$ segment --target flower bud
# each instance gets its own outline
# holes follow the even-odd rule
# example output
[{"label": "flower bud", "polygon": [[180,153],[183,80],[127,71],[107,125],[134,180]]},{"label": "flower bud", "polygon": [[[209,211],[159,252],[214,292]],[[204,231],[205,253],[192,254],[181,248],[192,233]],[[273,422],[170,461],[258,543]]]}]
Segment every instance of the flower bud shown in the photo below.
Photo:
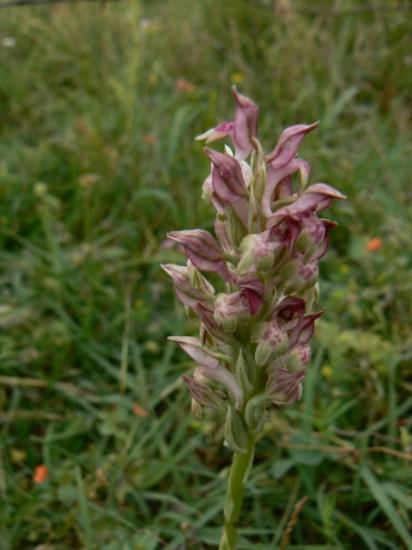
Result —
[{"label": "flower bud", "polygon": [[252,269],[259,271],[266,271],[270,269],[274,263],[275,253],[280,251],[281,245],[270,239],[269,230],[262,233],[247,235],[241,242],[239,246],[242,255],[237,267],[237,273],[244,274]]},{"label": "flower bud", "polygon": [[271,322],[263,323],[260,340],[255,351],[255,360],[258,367],[266,365],[287,351],[289,345],[288,336],[286,332],[278,327],[275,323]]},{"label": "flower bud", "polygon": [[193,378],[188,376],[183,376],[182,378],[190,393],[193,399],[203,406],[217,410],[222,410],[224,406],[224,402],[222,398],[216,390],[205,384],[200,383]]},{"label": "flower bud", "polygon": [[213,368],[199,367],[195,369],[194,374],[195,378],[200,375],[205,378],[218,382],[226,388],[231,399],[235,407],[238,409],[242,408],[244,398],[242,389],[241,389],[234,376],[227,368],[221,365],[217,368]]},{"label": "flower bud", "polygon": [[248,441],[249,437],[246,425],[241,415],[231,407],[228,408],[224,429],[225,439],[230,449],[234,452],[245,453],[248,445]]},{"label": "flower bud", "polygon": [[[289,257],[293,257],[295,254],[295,244],[301,228],[299,222],[287,214],[280,219],[278,219],[276,225],[271,226],[270,233],[271,238],[281,246],[280,251],[276,258],[276,261],[284,261],[285,255],[289,255]],[[269,218],[267,225],[272,221]]]},{"label": "flower bud", "polygon": [[212,163],[212,182],[213,190],[217,197],[222,201],[229,204],[236,202],[246,196],[246,186],[244,181],[241,167],[238,161],[230,155],[218,152],[205,147],[204,152],[210,159]]},{"label": "flower bud", "polygon": [[289,293],[301,291],[308,289],[317,283],[319,276],[318,263],[315,259],[311,260],[304,264],[300,258],[297,258],[285,264],[280,273],[281,278],[285,285],[285,292]]},{"label": "flower bud", "polygon": [[236,292],[229,294],[218,294],[215,301],[214,319],[218,325],[228,332],[234,332],[237,328],[239,323],[249,318],[250,316],[250,307],[247,298],[240,292]]},{"label": "flower bud", "polygon": [[245,408],[245,422],[250,431],[254,433],[258,432],[263,423],[265,419],[265,409],[268,402],[267,394],[259,394],[250,399],[247,404]]},{"label": "flower bud", "polygon": [[280,405],[290,404],[300,399],[302,392],[302,381],[305,375],[305,370],[294,372],[289,372],[288,370],[279,368],[281,369],[274,370],[268,380],[266,388],[266,393],[273,403]]},{"label": "flower bud", "polygon": [[293,372],[301,370],[309,363],[311,355],[311,350],[309,344],[299,344],[290,351],[287,361],[288,366],[288,370]]},{"label": "flower bud", "polygon": [[175,231],[168,233],[168,238],[174,242],[180,245],[184,248],[185,253],[194,265],[201,270],[219,273],[225,279],[230,280],[232,277],[224,261],[224,255],[222,249],[209,232],[197,228],[196,230],[189,230]]},{"label": "flower bud", "polygon": [[263,304],[265,287],[262,281],[257,275],[255,271],[251,271],[240,276],[235,279],[236,284],[241,290],[242,295],[247,299],[249,306],[250,314],[253,316],[257,315]]},{"label": "flower bud", "polygon": [[217,324],[214,318],[214,313],[213,309],[199,302],[195,305],[195,309],[201,320],[204,327],[208,333],[216,338],[221,341],[226,342],[230,339],[226,333]]},{"label": "flower bud", "polygon": [[191,272],[194,268],[190,264],[187,266],[182,266],[171,264],[162,264],[161,266],[164,271],[172,278],[177,296],[183,304],[189,307],[195,307],[198,302],[205,302],[210,301],[214,293],[214,289],[197,270],[199,284],[197,289],[192,283],[191,280],[192,276]]}]

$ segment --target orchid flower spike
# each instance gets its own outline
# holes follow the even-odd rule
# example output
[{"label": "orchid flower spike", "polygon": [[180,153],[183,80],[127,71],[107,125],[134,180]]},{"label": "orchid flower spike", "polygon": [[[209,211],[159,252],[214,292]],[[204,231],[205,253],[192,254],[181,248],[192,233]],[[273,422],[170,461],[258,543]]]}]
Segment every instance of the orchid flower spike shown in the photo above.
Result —
[{"label": "orchid flower spike", "polygon": [[[337,225],[332,221],[318,216],[335,201],[345,199],[344,195],[326,183],[310,183],[310,164],[298,156],[298,149],[303,139],[318,126],[318,122],[311,124],[297,124],[284,129],[270,154],[265,154],[257,136],[259,110],[255,103],[233,88],[235,106],[233,120],[221,123],[195,138],[210,144],[222,139],[229,140],[233,146],[218,150],[205,147],[204,152],[210,161],[210,171],[203,185],[203,198],[216,209],[215,236],[202,229],[171,231],[167,237],[187,256],[186,266],[167,264],[162,267],[171,278],[178,298],[199,322],[199,338],[188,336],[169,337],[192,359],[195,368],[192,376],[185,375],[183,380],[191,395],[193,410],[197,415],[208,409],[224,417],[224,434],[226,443],[236,454],[244,454],[246,458],[242,462],[234,461],[232,468],[245,468],[241,476],[238,471],[233,479],[245,480],[252,461],[254,440],[268,415],[299,400],[310,357],[310,342],[319,318],[324,312],[317,302],[319,295],[319,262],[328,249],[331,230]],[[234,548],[232,539],[241,506],[233,502],[236,492],[228,491],[228,505],[225,509],[225,527],[220,548]],[[205,273],[213,273],[213,285],[208,280]]]}]

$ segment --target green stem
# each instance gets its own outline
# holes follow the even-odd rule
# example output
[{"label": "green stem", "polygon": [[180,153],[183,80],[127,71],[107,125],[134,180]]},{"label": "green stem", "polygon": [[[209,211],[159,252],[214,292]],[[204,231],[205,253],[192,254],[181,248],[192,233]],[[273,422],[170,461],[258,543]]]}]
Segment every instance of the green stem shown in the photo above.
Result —
[{"label": "green stem", "polygon": [[235,550],[236,546],[237,530],[237,523],[239,519],[242,506],[245,483],[249,475],[253,462],[255,443],[255,436],[250,433],[248,443],[245,453],[234,452],[232,463],[229,474],[224,510],[224,524],[223,531],[219,547],[219,550]]}]

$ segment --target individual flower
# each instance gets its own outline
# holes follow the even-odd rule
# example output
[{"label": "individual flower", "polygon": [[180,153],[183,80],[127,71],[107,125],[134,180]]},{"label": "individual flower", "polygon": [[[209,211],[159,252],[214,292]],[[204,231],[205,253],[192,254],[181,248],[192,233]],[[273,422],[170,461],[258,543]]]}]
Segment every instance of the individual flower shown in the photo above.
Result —
[{"label": "individual flower", "polygon": [[248,157],[254,148],[254,141],[257,135],[257,130],[259,110],[255,103],[247,97],[239,93],[235,87],[233,87],[233,94],[236,104],[234,119],[233,121],[223,122],[201,134],[196,137],[196,140],[203,140],[208,143],[230,136],[235,149],[237,160],[242,161]]},{"label": "individual flower", "polygon": [[40,464],[35,467],[35,470],[33,476],[33,482],[36,484],[40,484],[44,483],[47,479],[49,474],[49,471],[47,466],[43,464]]},{"label": "individual flower", "polygon": [[[161,265],[162,269],[172,278],[175,287],[175,291],[177,296],[183,304],[189,307],[194,307],[199,303],[207,302],[212,299],[214,292],[213,286],[199,273],[195,275],[190,273],[193,269],[189,261],[187,266],[182,266],[171,264],[165,264]],[[192,282],[195,278],[197,282],[197,288]]]},{"label": "individual flower", "polygon": [[378,237],[374,237],[368,242],[366,246],[366,250],[369,252],[374,252],[378,250],[382,247],[383,243],[382,239]]},{"label": "individual flower", "polygon": [[225,279],[230,279],[231,275],[226,265],[223,250],[209,232],[197,228],[196,230],[191,230],[173,231],[167,234],[170,240],[183,247],[185,254],[198,269],[206,271],[215,272],[219,274]]}]

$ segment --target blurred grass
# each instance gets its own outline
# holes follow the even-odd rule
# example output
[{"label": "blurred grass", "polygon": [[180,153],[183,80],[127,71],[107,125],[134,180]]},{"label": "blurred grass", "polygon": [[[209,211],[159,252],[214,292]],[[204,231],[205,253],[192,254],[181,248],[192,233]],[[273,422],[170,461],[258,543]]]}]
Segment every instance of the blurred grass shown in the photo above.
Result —
[{"label": "blurred grass", "polygon": [[[308,498],[291,537],[291,548],[411,548],[412,446],[411,232],[412,228],[410,174],[412,97],[411,12],[376,12],[338,17],[310,16],[293,11],[298,2],[282,1],[283,10],[272,14],[264,2],[166,0],[162,2],[64,5],[8,10],[0,12],[0,406],[0,548],[56,548],[153,549],[212,548],[218,538],[228,456],[212,418],[200,423],[189,415],[189,399],[178,378],[191,365],[164,340],[167,334],[183,334],[191,329],[157,264],[175,256],[160,246],[168,229],[212,225],[212,212],[198,199],[208,165],[193,137],[233,113],[229,85],[234,82],[261,105],[263,140],[269,149],[284,126],[321,119],[321,127],[305,141],[301,154],[313,163],[314,179],[330,182],[350,197],[332,213],[339,222],[323,269],[322,295],[328,311],[317,332],[316,347],[302,402],[297,407],[280,411],[259,445],[243,516],[240,548],[277,548],[293,507],[305,494]],[[46,464],[50,475],[42,485],[32,482],[37,464]],[[322,10],[351,8],[349,2],[318,2]],[[383,245],[372,253],[367,246],[372,238],[380,238]]]}]

